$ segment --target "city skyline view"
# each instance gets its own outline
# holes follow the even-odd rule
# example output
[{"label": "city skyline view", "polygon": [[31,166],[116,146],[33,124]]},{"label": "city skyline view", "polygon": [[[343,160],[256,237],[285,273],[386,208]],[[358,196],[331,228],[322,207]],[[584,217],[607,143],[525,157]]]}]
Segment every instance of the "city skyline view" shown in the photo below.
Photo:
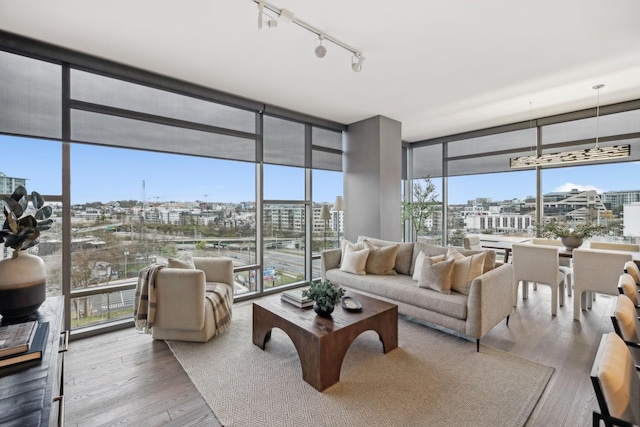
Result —
[{"label": "city skyline view", "polygon": [[[174,201],[241,202],[255,200],[255,168],[253,163],[190,156],[108,148],[84,144],[74,144],[71,151],[72,167],[72,204],[121,200],[140,200],[143,194],[141,181],[145,181],[144,194],[147,202]],[[28,162],[8,162],[0,167],[0,172],[8,176],[27,179],[27,189],[45,194],[61,194],[61,182],[52,178],[62,165],[60,142],[4,136],[0,136],[0,145],[5,153],[16,153],[18,144],[29,143]],[[580,166],[544,170],[542,181],[543,194],[558,191],[583,190],[610,191],[633,190],[639,186],[628,178],[638,176],[640,171],[640,162],[628,162],[604,165]],[[508,172],[508,180],[503,173],[449,177],[449,204],[463,204],[478,197],[484,197],[498,200],[523,199],[528,196],[535,196],[535,171],[530,171]],[[301,168],[265,165],[265,200],[302,200],[304,196],[304,174]],[[314,202],[331,204],[336,199],[336,189],[342,190],[342,174],[315,170],[314,175]],[[434,177],[440,201],[441,199],[441,179]]]}]

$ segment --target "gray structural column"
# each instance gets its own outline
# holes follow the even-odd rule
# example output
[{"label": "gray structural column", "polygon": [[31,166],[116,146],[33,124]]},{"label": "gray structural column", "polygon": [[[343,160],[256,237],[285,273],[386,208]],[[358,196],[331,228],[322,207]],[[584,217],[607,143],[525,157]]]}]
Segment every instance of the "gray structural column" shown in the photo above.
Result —
[{"label": "gray structural column", "polygon": [[382,116],[376,116],[349,125],[345,136],[344,159],[344,192],[345,210],[344,214],[345,238],[354,241],[361,235],[396,241],[401,240],[401,195],[402,163],[401,122]]}]

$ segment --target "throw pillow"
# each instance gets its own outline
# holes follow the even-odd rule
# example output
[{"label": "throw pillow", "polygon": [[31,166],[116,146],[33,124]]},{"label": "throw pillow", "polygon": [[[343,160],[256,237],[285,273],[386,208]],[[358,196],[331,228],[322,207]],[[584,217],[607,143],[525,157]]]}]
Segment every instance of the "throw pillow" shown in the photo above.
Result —
[{"label": "throw pillow", "polygon": [[196,268],[193,260],[190,254],[186,253],[182,253],[179,257],[168,257],[168,267],[173,268],[192,269]]},{"label": "throw pillow", "polygon": [[411,269],[413,257],[414,246],[414,242],[399,242],[389,241],[363,236],[358,236],[358,242],[368,241],[374,245],[380,247],[399,245],[399,248],[396,257],[394,269],[398,274],[404,274],[408,275],[412,274]]},{"label": "throw pillow", "polygon": [[446,255],[447,251],[446,247],[437,246],[420,242],[416,242],[414,247],[412,260],[412,264],[411,269],[409,274],[413,275],[416,271],[415,264],[417,256],[420,252],[424,252],[426,256],[432,257],[440,255]]},{"label": "throw pillow", "polygon": [[351,245],[347,245],[343,253],[343,260],[339,270],[351,273],[361,275],[365,275],[366,271],[365,269],[369,253],[369,249],[357,250],[353,249]]},{"label": "throw pillow", "polygon": [[373,244],[367,240],[364,241],[365,248],[369,250],[369,254],[366,263],[366,267],[365,269],[367,274],[386,275],[396,275],[396,271],[394,269],[397,253],[399,248],[399,244],[392,245],[390,246],[380,247]]},{"label": "throw pillow", "polygon": [[446,294],[450,294],[454,269],[455,259],[430,264],[424,263],[422,269],[418,283],[418,286],[422,288],[431,289]]},{"label": "throw pillow", "polygon": [[340,245],[341,249],[341,265],[344,261],[346,249],[348,247],[350,247],[356,251],[364,249],[364,242],[360,242],[354,243],[351,242],[346,239],[341,239]]},{"label": "throw pillow", "polygon": [[419,281],[421,276],[422,268],[426,259],[432,264],[444,261],[445,257],[444,254],[433,257],[429,257],[422,251],[417,255],[414,271],[412,278],[415,281]]},{"label": "throw pillow", "polygon": [[454,260],[454,269],[451,287],[451,289],[463,294],[468,295],[471,282],[477,277],[483,274],[484,262],[486,254],[484,252],[465,257],[456,250],[452,248],[450,248],[447,255],[447,260]]}]

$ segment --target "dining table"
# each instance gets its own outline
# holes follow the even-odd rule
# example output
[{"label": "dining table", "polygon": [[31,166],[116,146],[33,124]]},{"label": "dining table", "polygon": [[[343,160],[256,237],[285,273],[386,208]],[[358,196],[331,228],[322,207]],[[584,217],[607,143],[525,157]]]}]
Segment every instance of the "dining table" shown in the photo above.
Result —
[{"label": "dining table", "polygon": [[[514,243],[531,243],[530,239],[524,239],[520,241],[510,241],[502,240],[498,241],[490,240],[481,240],[480,243],[483,248],[504,251],[504,262],[507,263]],[[563,246],[558,246],[558,253],[559,257],[572,258],[573,256],[572,252]],[[633,252],[623,251],[631,254],[634,262],[640,267],[640,252]],[[586,249],[590,249],[590,242],[586,242],[579,248]],[[604,249],[596,249],[599,250],[606,250]]]},{"label": "dining table", "polygon": [[511,240],[481,240],[480,243],[481,246],[486,249],[492,249],[502,251],[504,252],[504,263],[508,263],[510,254],[511,254],[513,243],[525,243],[529,242],[529,239],[524,239],[522,240],[513,241]]}]

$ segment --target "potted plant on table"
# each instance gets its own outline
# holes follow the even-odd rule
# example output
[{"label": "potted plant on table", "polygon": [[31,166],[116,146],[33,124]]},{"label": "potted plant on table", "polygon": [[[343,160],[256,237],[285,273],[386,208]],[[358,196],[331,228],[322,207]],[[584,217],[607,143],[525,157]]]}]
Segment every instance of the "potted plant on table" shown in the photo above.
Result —
[{"label": "potted plant on table", "polygon": [[537,227],[537,234],[539,237],[550,238],[559,238],[567,250],[571,251],[575,248],[580,247],[583,243],[584,239],[597,235],[605,234],[608,227],[595,224],[591,222],[580,223],[574,227],[570,227],[565,223],[554,220]]},{"label": "potted plant on table", "polygon": [[307,289],[303,291],[302,296],[307,297],[314,301],[313,310],[319,315],[325,317],[329,317],[333,311],[335,306],[341,299],[345,292],[345,288],[337,288],[329,281],[324,281],[322,282],[311,282],[310,286]]},{"label": "potted plant on table", "polygon": [[[5,221],[0,232],[0,243],[4,242],[4,246],[13,248],[13,257],[0,260],[0,314],[5,318],[17,318],[27,316],[36,311],[46,298],[46,271],[44,262],[40,257],[26,253],[26,249],[36,246],[39,242],[38,238],[41,232],[50,228],[53,221],[50,217],[52,213],[52,206],[46,206],[43,197],[35,191],[29,195],[24,186],[18,186],[11,196],[2,196],[0,200],[5,216]],[[27,214],[30,202],[35,210],[34,214]]]}]

